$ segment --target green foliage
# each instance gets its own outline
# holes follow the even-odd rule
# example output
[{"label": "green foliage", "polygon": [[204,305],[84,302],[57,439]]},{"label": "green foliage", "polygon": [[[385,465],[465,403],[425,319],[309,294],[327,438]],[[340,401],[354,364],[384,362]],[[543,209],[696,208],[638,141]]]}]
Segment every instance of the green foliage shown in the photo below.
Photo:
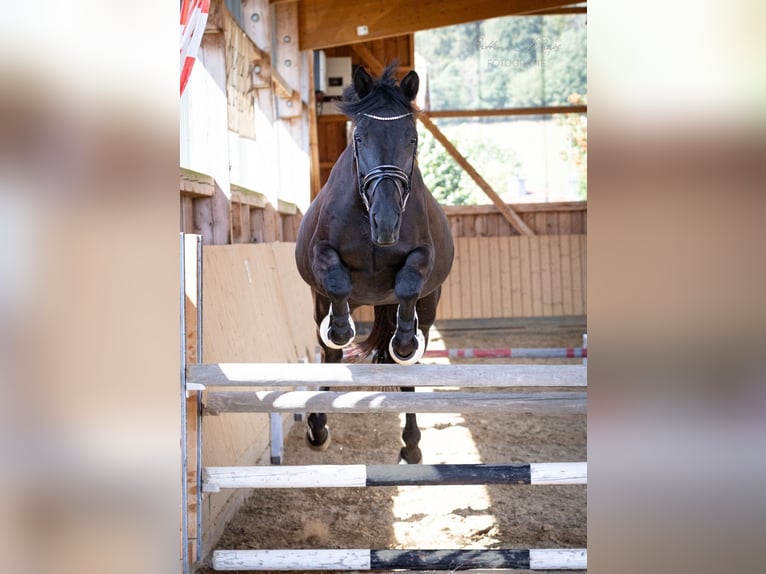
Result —
[{"label": "green foliage", "polygon": [[[570,161],[576,166],[579,176],[579,193],[580,199],[587,199],[587,116],[580,114],[569,114],[557,116],[557,122],[561,125],[566,126],[569,130],[569,140],[570,150],[561,152],[564,159]],[[571,104],[587,104],[586,97],[574,93],[569,99]]]},{"label": "green foliage", "polygon": [[428,61],[430,94],[432,109],[474,109],[505,108],[547,105],[566,105],[570,94],[587,94],[586,34],[585,17],[581,14],[544,16],[504,17],[416,33],[416,51]]},{"label": "green foliage", "polygon": [[[584,15],[548,15],[498,18],[420,32],[415,34],[416,52],[427,61],[430,108],[434,110],[457,109],[496,109],[584,103],[587,96],[587,62],[586,21]],[[526,168],[511,148],[523,151],[516,136],[512,144],[507,132],[482,130],[490,124],[500,128],[511,125],[508,118],[497,117],[480,120],[453,119],[440,121],[439,126],[491,186],[500,194],[508,190],[511,176],[528,178],[529,170],[539,170],[538,164],[525,157]],[[430,134],[422,129],[419,161],[426,183],[440,202],[455,205],[486,202],[485,195]],[[579,175],[580,194],[584,198],[586,193],[587,127],[584,115],[555,116],[555,124],[568,130],[569,149],[562,153],[563,160],[572,162]]]},{"label": "green foliage", "polygon": [[[445,205],[473,205],[486,202],[484,193],[473,180],[456,162],[443,147],[427,130],[419,126],[419,147],[418,162],[426,184],[439,202]],[[482,138],[480,133],[473,129],[473,125],[469,122],[444,128],[444,133],[496,192],[501,193],[506,189],[509,177],[517,175],[521,164],[515,154],[504,149],[494,141]]]}]

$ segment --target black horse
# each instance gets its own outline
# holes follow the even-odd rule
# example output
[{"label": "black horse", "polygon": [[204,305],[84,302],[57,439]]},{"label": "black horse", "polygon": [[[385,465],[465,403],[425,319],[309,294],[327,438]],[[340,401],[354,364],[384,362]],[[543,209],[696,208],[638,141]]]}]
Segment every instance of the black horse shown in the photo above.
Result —
[{"label": "black horse", "polygon": [[[442,285],[452,266],[454,249],[448,219],[425,185],[416,162],[417,148],[416,112],[412,105],[419,86],[419,76],[412,70],[397,85],[394,76],[395,65],[389,65],[376,81],[361,67],[355,71],[352,85],[345,88],[341,109],[353,122],[353,139],[334,165],[327,182],[308,209],[300,225],[296,248],[296,261],[301,277],[312,287],[315,320],[317,324],[324,362],[341,363],[344,348],[352,343],[356,333],[350,313],[359,305],[373,305],[375,318],[370,335],[353,349],[356,357],[367,357],[374,351],[374,363],[414,364],[421,358],[427,346],[429,329],[434,322]],[[411,463],[421,463],[420,434],[414,414],[407,414],[399,460]],[[323,450],[329,446],[330,436],[325,413],[311,413],[308,418],[307,441],[312,448]],[[413,391],[414,387],[403,387],[402,391]]]}]

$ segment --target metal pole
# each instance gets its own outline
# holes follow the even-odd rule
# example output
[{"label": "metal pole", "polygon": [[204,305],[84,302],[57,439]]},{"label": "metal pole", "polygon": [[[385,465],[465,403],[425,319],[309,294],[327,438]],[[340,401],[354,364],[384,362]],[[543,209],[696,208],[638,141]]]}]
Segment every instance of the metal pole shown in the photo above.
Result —
[{"label": "metal pole", "polygon": [[185,280],[185,262],[184,233],[180,233],[180,240],[180,369],[180,391],[181,425],[182,487],[182,522],[181,526],[182,548],[182,565],[184,574],[189,574],[188,529],[188,488],[187,431],[186,426],[187,422],[186,409],[186,345]]},{"label": "metal pole", "polygon": [[[203,496],[202,489],[202,427],[203,423],[202,412],[202,391],[197,391],[197,508],[197,542],[196,561],[202,560],[202,500]],[[197,255],[197,299],[196,303],[197,315],[197,362],[202,364],[203,360],[202,293],[202,236],[198,234],[196,243]]]}]

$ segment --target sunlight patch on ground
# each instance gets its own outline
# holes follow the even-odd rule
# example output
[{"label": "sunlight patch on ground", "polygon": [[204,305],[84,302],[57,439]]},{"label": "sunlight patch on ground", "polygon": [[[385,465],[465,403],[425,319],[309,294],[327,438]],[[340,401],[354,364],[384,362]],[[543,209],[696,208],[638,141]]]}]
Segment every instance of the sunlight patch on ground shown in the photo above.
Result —
[{"label": "sunlight patch on ground", "polygon": [[[399,487],[393,498],[394,530],[397,546],[404,548],[437,548],[466,547],[466,540],[470,540],[469,546],[488,547],[497,542],[497,523],[491,511],[491,503],[487,488],[480,486],[451,486]],[[458,414],[434,414],[418,414],[418,423],[422,433],[420,445],[423,451],[423,464],[441,464],[446,463],[461,464],[482,462],[480,454],[463,417]],[[404,424],[404,414],[400,423]]]}]

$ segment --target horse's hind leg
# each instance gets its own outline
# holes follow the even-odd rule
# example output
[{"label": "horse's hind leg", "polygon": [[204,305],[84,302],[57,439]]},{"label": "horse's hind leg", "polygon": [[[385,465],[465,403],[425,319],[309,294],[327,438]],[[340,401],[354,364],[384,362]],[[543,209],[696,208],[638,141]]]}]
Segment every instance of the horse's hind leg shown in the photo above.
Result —
[{"label": "horse's hind leg", "polygon": [[[419,443],[421,438],[421,432],[417,424],[416,414],[412,413],[405,414],[406,419],[405,426],[402,433],[402,438],[405,444],[400,451],[399,459],[409,464],[418,464],[422,462],[422,453],[419,447]],[[414,387],[401,387],[401,391],[406,392],[414,392]]]},{"label": "horse's hind leg", "polygon": [[[406,446],[400,448],[399,458],[399,462],[405,462],[409,464],[418,464],[422,462],[422,453],[419,447],[419,443],[421,438],[421,432],[418,427],[415,413],[407,413],[405,416],[405,426],[401,436]],[[382,363],[391,364],[395,362],[391,356],[388,348],[384,347],[377,349],[374,361],[376,363]],[[401,392],[415,392],[415,387],[400,387]]]}]

